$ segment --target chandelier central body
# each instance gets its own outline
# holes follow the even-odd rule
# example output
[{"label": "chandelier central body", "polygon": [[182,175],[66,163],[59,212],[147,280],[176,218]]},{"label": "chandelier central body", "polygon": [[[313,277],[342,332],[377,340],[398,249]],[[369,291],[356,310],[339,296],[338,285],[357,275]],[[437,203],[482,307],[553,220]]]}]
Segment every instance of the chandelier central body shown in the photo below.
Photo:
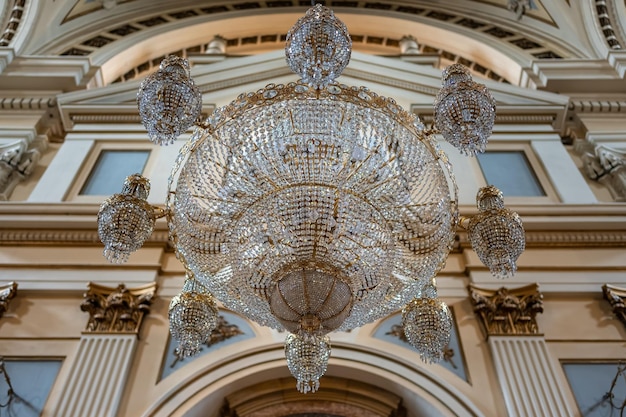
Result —
[{"label": "chandelier central body", "polygon": [[[497,277],[511,276],[524,246],[524,233],[519,216],[505,208],[501,193],[493,186],[482,188],[477,197],[480,214],[459,220],[456,184],[446,155],[437,148],[433,130],[426,130],[417,117],[401,109],[393,99],[382,97],[364,87],[350,87],[334,82],[349,62],[352,44],[347,29],[330,10],[317,3],[289,31],[285,48],[287,63],[302,80],[284,85],[269,85],[259,91],[243,94],[226,106],[215,110],[205,123],[198,122],[202,97],[191,76],[188,61],[172,55],[164,60],[159,70],[143,80],[138,96],[139,113],[152,141],[165,146],[195,123],[195,132],[180,152],[168,182],[169,191],[165,211],[147,204],[148,181],[138,174],[129,176],[122,192],[103,202],[99,215],[99,232],[108,260],[121,263],[151,235],[156,217],[167,217],[171,241],[187,272],[182,292],[171,301],[169,313],[171,334],[179,342],[178,355],[195,355],[217,322],[217,298],[223,306],[263,325],[291,332],[284,345],[287,364],[301,392],[316,392],[330,356],[329,331],[354,329],[403,309],[403,327],[408,340],[427,362],[440,360],[450,339],[452,313],[437,296],[434,277],[444,265],[459,226],[467,228],[475,252]],[[444,86],[435,100],[435,127],[448,142],[469,156],[484,150],[495,119],[495,101],[484,85],[473,82],[467,69],[456,63],[444,71]]]},{"label": "chandelier central body", "polygon": [[[315,317],[318,333],[356,328],[400,309],[438,273],[448,255],[457,225],[456,192],[444,155],[438,152],[432,138],[426,134],[417,118],[401,109],[392,99],[383,98],[366,89],[335,84],[315,89],[301,82],[284,85],[270,85],[258,92],[243,95],[211,116],[205,128],[197,131],[170,202],[177,247],[191,271],[226,306],[262,324],[282,330],[286,322],[303,323],[304,317]],[[281,300],[282,318],[272,314],[272,298]],[[293,274],[303,274],[308,277],[294,281]]]}]

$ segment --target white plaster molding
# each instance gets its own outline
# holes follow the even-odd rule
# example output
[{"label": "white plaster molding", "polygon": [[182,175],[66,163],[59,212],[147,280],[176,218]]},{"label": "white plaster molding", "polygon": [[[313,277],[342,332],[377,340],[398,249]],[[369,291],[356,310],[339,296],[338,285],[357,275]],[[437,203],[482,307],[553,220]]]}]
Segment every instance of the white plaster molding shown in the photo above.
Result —
[{"label": "white plaster molding", "polygon": [[59,202],[63,201],[74,180],[74,176],[80,169],[85,159],[94,145],[95,141],[73,141],[64,143],[59,150],[57,154],[48,167],[44,175],[37,184],[29,196],[28,202]]},{"label": "white plaster molding", "polygon": [[581,158],[583,162],[583,170],[590,180],[599,182],[606,186],[614,199],[618,202],[626,201],[626,141],[623,148],[616,148],[604,143],[598,144],[588,141],[577,139],[574,144],[574,150]]},{"label": "white plaster molding", "polygon": [[11,48],[4,47],[0,47],[0,74],[2,74],[15,58],[15,53],[13,49]]},{"label": "white plaster molding", "polygon": [[78,351],[74,358],[63,394],[55,410],[50,416],[79,417],[115,417],[124,391],[126,380],[131,368],[131,363],[137,343],[137,335],[90,335],[84,334],[79,342]]},{"label": "white plaster molding", "polygon": [[560,138],[551,142],[541,141],[531,141],[531,145],[537,156],[541,162],[556,192],[559,196],[561,202],[571,204],[592,204],[597,202],[597,199],[576,166],[574,162],[570,157],[560,141]]},{"label": "white plaster molding", "polygon": [[[541,60],[534,61],[530,67],[522,69],[523,77],[519,86],[536,89],[557,89],[565,95],[569,91],[577,91],[583,86],[593,91],[594,85],[597,91],[601,88],[607,92],[611,92],[610,88],[598,85],[598,81],[607,81],[622,80],[624,76],[623,62],[621,53],[612,59],[581,59]],[[559,87],[553,87],[556,83]]]},{"label": "white plaster molding", "polygon": [[493,357],[496,370],[505,399],[509,417],[548,416],[573,417],[577,415],[574,411],[575,407],[569,403],[560,383],[563,379],[558,373],[558,368],[549,354],[544,338],[539,336],[489,336],[488,341]]},{"label": "white plaster molding", "polygon": [[67,91],[86,86],[92,80],[98,69],[92,66],[89,57],[58,57],[36,56],[16,56],[8,63],[0,74],[0,88],[6,90],[37,90]]},{"label": "white plaster molding", "polygon": [[[556,271],[551,268],[531,267],[527,270],[523,268],[519,268],[514,277],[506,280],[506,285],[510,287],[535,283],[540,283],[542,294],[580,294],[599,293],[602,284],[607,283],[611,285],[622,286],[626,284],[624,277],[623,269],[607,270],[592,268],[574,270]],[[484,267],[479,267],[470,267],[471,282],[481,287],[495,290],[503,286],[503,281],[495,279],[491,273]]]},{"label": "white plaster molding", "polygon": [[617,71],[618,77],[623,79],[626,73],[626,51],[622,50],[611,50],[608,55],[608,61],[611,66]]},{"label": "white plaster molding", "polygon": [[[32,173],[36,167],[42,155],[48,147],[48,140],[46,136],[35,136],[32,130],[20,131],[22,138],[11,141],[4,138],[12,136],[10,131],[0,132],[0,201],[4,201],[8,200],[11,194],[19,182],[26,180]],[[17,134],[13,137],[18,137],[21,135]]]},{"label": "white plaster molding", "polygon": [[[121,270],[106,266],[90,268],[70,269],[64,271],[58,270],[58,267],[46,269],[28,268],[20,267],[14,268],[3,268],[2,274],[10,277],[20,284],[20,290],[52,293],[57,292],[68,292],[81,293],[85,291],[86,286],[89,281],[94,281],[102,285],[115,286],[124,281],[130,287],[145,285],[155,281],[158,267],[142,270],[135,270],[129,269]],[[173,295],[177,294],[182,286],[182,281],[181,284]],[[75,264],[66,268],[76,268]]]},{"label": "white plaster molding", "polygon": [[[587,132],[585,139],[589,144],[608,146],[621,151],[626,150],[626,132],[623,127],[616,131],[596,132]],[[577,140],[574,144],[575,146],[578,142]],[[623,122],[619,124],[623,126]]]}]

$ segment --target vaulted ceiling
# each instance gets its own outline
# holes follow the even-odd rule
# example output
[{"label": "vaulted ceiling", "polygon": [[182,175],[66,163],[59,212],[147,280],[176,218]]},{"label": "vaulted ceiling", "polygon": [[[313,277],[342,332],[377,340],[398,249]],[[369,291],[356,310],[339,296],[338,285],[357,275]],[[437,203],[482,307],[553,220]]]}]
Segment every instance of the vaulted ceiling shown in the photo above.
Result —
[{"label": "vaulted ceiling", "polygon": [[[2,20],[18,28],[4,42],[23,55],[85,56],[95,65],[103,67],[104,83],[129,79],[152,68],[165,55],[171,53],[193,54],[204,53],[209,42],[218,35],[225,39],[229,56],[249,55],[282,48],[285,35],[291,26],[311,4],[310,0],[71,0],[34,1],[30,0],[11,0],[3,11]],[[437,54],[446,60],[462,62],[484,77],[516,84],[520,81],[521,68],[531,66],[533,61],[597,57],[603,53],[581,27],[602,26],[599,7],[592,0],[530,0],[530,7],[521,7],[524,2],[511,0],[327,0],[326,2],[347,25],[353,38],[355,50],[378,55],[395,56],[400,54],[399,41],[409,34],[417,39],[421,53]],[[608,20],[617,19],[625,5],[619,0],[606,14]],[[17,17],[16,8],[21,10]]]}]

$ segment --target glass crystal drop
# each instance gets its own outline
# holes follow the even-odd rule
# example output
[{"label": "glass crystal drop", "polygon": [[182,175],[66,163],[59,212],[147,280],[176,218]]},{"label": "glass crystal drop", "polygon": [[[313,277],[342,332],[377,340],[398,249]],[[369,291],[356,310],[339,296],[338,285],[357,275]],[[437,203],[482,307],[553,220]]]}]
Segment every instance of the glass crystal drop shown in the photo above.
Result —
[{"label": "glass crystal drop", "polygon": [[218,317],[218,311],[216,303],[212,296],[193,278],[188,278],[186,281],[182,291],[171,300],[169,308],[169,322],[171,337],[179,343],[176,349],[176,354],[181,357],[186,357],[195,355],[199,352],[201,344],[205,342],[210,337],[212,330],[216,328]]},{"label": "glass crystal drop", "polygon": [[434,363],[438,362],[443,358],[444,350],[450,342],[452,324],[452,320],[450,310],[444,302],[437,298],[422,297],[414,299],[403,308],[402,318],[404,331],[406,337],[409,342],[420,354],[422,361],[429,363]]},{"label": "glass crystal drop", "polygon": [[130,254],[140,248],[153,232],[155,221],[154,208],[146,201],[150,188],[149,180],[139,174],[135,174],[126,178],[122,193],[115,194],[103,202],[98,213],[98,234],[104,246],[104,256],[109,262],[121,264],[127,261]]},{"label": "glass crystal drop", "polygon": [[495,186],[488,186],[480,189],[477,195],[477,205],[480,212],[470,219],[468,230],[469,239],[473,249],[479,258],[490,270],[493,275],[499,278],[513,277],[517,269],[516,262],[525,247],[525,234],[521,219],[517,213],[505,208],[502,193]]},{"label": "glass crystal drop", "polygon": [[335,17],[333,11],[318,3],[307,11],[306,15],[297,21],[288,33],[285,50],[287,63],[294,73],[298,74],[304,82],[316,88],[322,88],[333,82],[339,76],[350,60],[351,50],[351,40],[345,24]]},{"label": "glass crystal drop", "polygon": [[316,392],[320,384],[319,379],[323,376],[326,371],[331,350],[329,338],[326,336],[316,336],[302,333],[300,334],[289,334],[286,339],[285,344],[285,351],[288,367],[291,373],[297,379],[297,389],[302,393]]},{"label": "glass crystal drop", "polygon": [[167,145],[173,143],[179,135],[183,133],[195,123],[201,113],[202,99],[201,93],[190,76],[189,62],[185,59],[171,55],[162,61],[159,70],[145,78],[141,85],[137,95],[137,102],[141,119],[147,131],[151,141],[160,145]]},{"label": "glass crystal drop", "polygon": [[460,64],[453,64],[445,69],[442,74],[443,86],[437,95],[434,104],[435,112],[434,116],[435,126],[446,140],[466,155],[473,156],[480,152],[484,152],[488,139],[491,134],[495,120],[495,114],[496,102],[487,88],[483,85],[473,81],[468,69]]}]

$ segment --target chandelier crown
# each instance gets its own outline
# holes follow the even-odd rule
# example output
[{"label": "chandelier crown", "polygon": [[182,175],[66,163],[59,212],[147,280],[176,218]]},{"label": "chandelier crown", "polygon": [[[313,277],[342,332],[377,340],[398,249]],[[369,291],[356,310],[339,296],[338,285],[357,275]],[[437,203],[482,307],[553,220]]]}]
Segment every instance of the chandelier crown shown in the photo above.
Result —
[{"label": "chandelier crown", "polygon": [[285,50],[287,63],[294,73],[298,74],[304,82],[315,88],[325,87],[339,77],[350,60],[352,44],[350,36],[344,23],[335,17],[333,11],[319,3],[307,11],[305,16],[298,20],[296,24],[291,28],[287,35]]}]

